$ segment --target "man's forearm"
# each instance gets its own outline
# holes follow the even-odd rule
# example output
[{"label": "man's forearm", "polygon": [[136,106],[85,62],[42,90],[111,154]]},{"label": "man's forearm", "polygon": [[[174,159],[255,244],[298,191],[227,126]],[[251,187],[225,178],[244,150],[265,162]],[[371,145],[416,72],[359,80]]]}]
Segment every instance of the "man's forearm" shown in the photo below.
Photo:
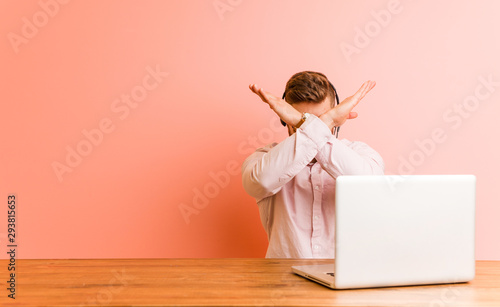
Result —
[{"label": "man's forearm", "polygon": [[328,131],[321,133],[317,133],[318,126],[325,125],[315,116],[310,116],[298,131],[279,144],[261,152],[256,152],[249,157],[243,164],[242,169],[243,184],[246,191],[252,196],[256,198],[263,198],[275,194],[289,181],[305,167],[308,163],[312,161],[317,154],[320,147],[324,145],[331,135]]},{"label": "man's forearm", "polygon": [[321,164],[323,169],[335,178],[341,175],[383,175],[385,167],[382,157],[374,150],[366,144],[361,142],[357,142],[353,143],[349,146],[339,140],[333,138],[323,146],[318,152],[315,158]]}]

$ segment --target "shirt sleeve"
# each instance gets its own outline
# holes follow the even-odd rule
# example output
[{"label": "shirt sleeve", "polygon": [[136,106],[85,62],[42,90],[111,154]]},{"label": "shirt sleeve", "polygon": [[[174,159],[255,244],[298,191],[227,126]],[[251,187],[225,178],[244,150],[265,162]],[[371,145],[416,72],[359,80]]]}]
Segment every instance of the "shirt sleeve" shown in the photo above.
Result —
[{"label": "shirt sleeve", "polygon": [[341,175],[384,175],[385,166],[382,157],[373,149],[365,143],[357,141],[347,144],[342,141],[337,139],[332,134],[332,136],[323,147],[319,149],[315,159],[321,164],[322,168],[334,178]]},{"label": "shirt sleeve", "polygon": [[[332,135],[326,125],[312,113],[296,132],[277,145],[276,143],[258,149],[245,160],[242,166],[242,178],[243,186],[247,193],[259,201],[266,197],[273,195],[279,192],[282,187],[304,168],[307,164],[313,160],[318,153],[319,149],[323,147]],[[321,128],[321,126],[326,127],[326,130]]]}]

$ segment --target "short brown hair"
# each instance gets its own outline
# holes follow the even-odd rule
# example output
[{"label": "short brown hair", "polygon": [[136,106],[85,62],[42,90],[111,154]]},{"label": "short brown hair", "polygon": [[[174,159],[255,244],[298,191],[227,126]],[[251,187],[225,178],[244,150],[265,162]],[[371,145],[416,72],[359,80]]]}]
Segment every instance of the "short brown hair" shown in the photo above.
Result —
[{"label": "short brown hair", "polygon": [[320,103],[326,99],[326,97],[330,97],[331,103],[333,108],[335,101],[335,92],[326,76],[322,73],[311,71],[303,71],[295,74],[288,80],[285,89],[285,100],[290,104],[302,102]]}]

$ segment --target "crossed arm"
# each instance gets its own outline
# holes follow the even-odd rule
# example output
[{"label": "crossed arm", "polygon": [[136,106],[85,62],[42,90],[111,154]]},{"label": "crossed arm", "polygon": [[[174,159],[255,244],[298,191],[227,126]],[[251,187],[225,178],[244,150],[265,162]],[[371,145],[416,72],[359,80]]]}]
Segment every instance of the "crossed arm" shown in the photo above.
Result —
[{"label": "crossed arm", "polygon": [[[345,123],[346,119],[352,119],[356,118],[358,114],[352,110],[376,84],[375,81],[369,81],[371,80],[365,82],[355,94],[343,100],[340,104],[324,113],[319,117],[332,131],[334,127],[338,127]],[[248,87],[256,94],[286,123],[294,127],[300,120],[303,115],[291,105],[284,100],[258,87],[254,84],[252,84]]]},{"label": "crossed arm", "polygon": [[[335,138],[332,134],[333,127],[342,125],[348,119],[357,118],[357,113],[351,111],[376,83],[368,81],[355,94],[320,116],[311,115],[296,132],[280,143],[275,146],[269,146],[258,150],[246,159],[242,166],[242,173],[243,185],[248,194],[259,200],[277,193],[281,188],[305,167],[312,159],[316,159],[325,171],[335,178],[340,175],[373,174],[384,174],[384,163],[379,154],[363,143],[359,142],[354,146],[348,146],[343,142]],[[260,97],[265,102],[289,125],[293,125],[299,122],[302,114],[283,100],[251,84],[250,89]]]}]

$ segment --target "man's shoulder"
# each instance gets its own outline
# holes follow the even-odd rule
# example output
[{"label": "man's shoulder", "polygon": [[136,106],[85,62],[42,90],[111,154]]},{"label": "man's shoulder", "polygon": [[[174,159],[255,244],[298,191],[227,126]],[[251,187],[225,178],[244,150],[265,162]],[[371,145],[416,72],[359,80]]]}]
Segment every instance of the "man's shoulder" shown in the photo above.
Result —
[{"label": "man's shoulder", "polygon": [[[348,139],[344,138],[345,139],[337,139],[341,142],[348,146],[353,147],[368,147],[370,146],[366,143],[362,141],[352,141]],[[273,148],[274,147],[280,143],[274,142],[258,148],[254,151],[259,152],[266,152]]]},{"label": "man's shoulder", "polygon": [[277,145],[279,144],[275,142],[272,143],[268,144],[262,147],[256,149],[255,151],[258,152],[267,152]]},{"label": "man's shoulder", "polygon": [[[347,146],[355,150],[358,149],[362,150],[365,149],[372,149],[368,144],[362,141],[352,141],[348,139],[344,138],[345,139],[339,139],[337,140],[341,142]],[[258,148],[254,151],[254,153],[261,152],[266,152],[270,151],[273,147],[277,146],[280,143],[274,142]]]},{"label": "man's shoulder", "polygon": [[362,141],[352,141],[344,138],[344,139],[339,140],[342,142],[346,145],[352,148],[363,148],[369,147],[367,148],[371,147],[366,143]]},{"label": "man's shoulder", "polygon": [[359,154],[365,156],[370,157],[374,159],[380,161],[383,165],[383,159],[376,149],[370,146],[366,143],[361,141],[351,141],[343,138],[342,142],[343,142],[350,148]]},{"label": "man's shoulder", "polygon": [[275,146],[279,144],[274,142],[258,148],[253,151],[245,160],[244,165],[249,162],[254,160],[258,158],[269,151]]}]

